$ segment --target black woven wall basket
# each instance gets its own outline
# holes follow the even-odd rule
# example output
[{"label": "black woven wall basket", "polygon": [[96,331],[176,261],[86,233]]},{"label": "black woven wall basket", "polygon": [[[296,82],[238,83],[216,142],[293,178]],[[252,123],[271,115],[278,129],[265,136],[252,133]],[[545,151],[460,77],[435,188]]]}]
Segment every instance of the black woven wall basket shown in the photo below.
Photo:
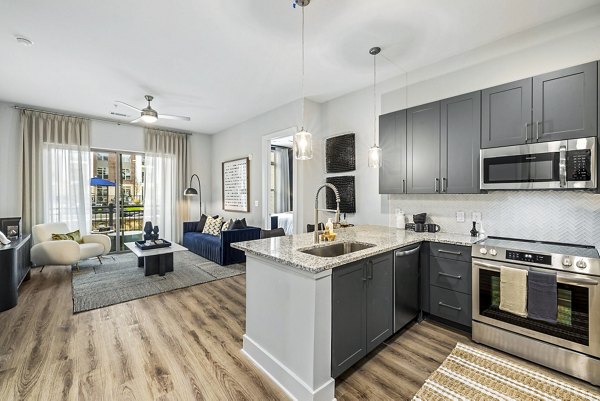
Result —
[{"label": "black woven wall basket", "polygon": [[336,173],[353,171],[356,169],[355,164],[355,133],[350,133],[326,139],[326,173]]},{"label": "black woven wall basket", "polygon": [[[340,213],[356,213],[355,198],[355,176],[338,176],[336,177],[327,177],[326,182],[332,184],[337,188],[340,195]],[[329,209],[336,209],[336,204],[334,192],[330,189],[326,189],[326,207]]]}]

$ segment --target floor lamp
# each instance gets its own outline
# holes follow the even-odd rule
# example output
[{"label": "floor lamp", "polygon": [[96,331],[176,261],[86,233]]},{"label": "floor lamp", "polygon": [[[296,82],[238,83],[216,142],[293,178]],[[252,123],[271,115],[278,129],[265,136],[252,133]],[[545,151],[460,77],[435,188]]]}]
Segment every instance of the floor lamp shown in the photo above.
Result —
[{"label": "floor lamp", "polygon": [[[190,183],[188,188],[184,191],[184,195],[187,196],[198,196],[199,198],[199,205],[200,217],[202,216],[201,203],[201,185],[199,177],[197,174],[193,174],[190,179]],[[195,176],[198,182],[198,190],[192,187],[192,181]]]}]

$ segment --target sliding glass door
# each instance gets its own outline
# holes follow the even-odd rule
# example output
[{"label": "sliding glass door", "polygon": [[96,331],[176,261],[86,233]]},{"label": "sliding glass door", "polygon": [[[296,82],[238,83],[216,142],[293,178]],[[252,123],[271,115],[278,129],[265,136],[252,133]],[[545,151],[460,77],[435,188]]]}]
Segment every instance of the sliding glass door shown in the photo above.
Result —
[{"label": "sliding glass door", "polygon": [[143,238],[144,194],[144,158],[142,154],[96,150],[91,153],[91,159],[92,178],[90,182],[91,189],[92,233],[104,233],[111,238],[111,252],[117,252],[125,250],[124,243],[139,240]]}]

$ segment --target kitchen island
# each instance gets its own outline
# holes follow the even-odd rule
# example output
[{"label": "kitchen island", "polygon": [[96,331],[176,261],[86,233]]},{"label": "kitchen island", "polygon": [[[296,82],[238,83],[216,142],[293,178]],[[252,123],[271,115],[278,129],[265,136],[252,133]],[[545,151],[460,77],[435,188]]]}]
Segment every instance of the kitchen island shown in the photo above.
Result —
[{"label": "kitchen island", "polygon": [[467,235],[443,233],[418,233],[381,226],[358,226],[337,230],[336,243],[357,243],[371,246],[361,250],[332,257],[325,257],[308,254],[302,251],[325,247],[333,243],[314,244],[312,234],[304,234],[231,244],[235,248],[245,251],[247,259],[246,270],[246,332],[243,339],[243,352],[287,392],[292,398],[302,400],[335,400],[335,382],[331,375],[332,305],[332,270],[339,267],[424,241],[469,246],[481,238],[473,238]]}]

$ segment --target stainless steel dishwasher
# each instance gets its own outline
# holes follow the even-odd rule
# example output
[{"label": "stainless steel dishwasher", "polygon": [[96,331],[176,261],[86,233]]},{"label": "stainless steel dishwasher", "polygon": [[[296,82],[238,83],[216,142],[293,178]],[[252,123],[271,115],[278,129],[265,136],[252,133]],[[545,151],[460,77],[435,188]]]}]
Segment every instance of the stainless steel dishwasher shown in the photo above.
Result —
[{"label": "stainless steel dishwasher", "polygon": [[419,256],[420,244],[406,247],[399,249],[394,252],[394,332],[398,331],[418,316],[420,311],[419,302]]}]

